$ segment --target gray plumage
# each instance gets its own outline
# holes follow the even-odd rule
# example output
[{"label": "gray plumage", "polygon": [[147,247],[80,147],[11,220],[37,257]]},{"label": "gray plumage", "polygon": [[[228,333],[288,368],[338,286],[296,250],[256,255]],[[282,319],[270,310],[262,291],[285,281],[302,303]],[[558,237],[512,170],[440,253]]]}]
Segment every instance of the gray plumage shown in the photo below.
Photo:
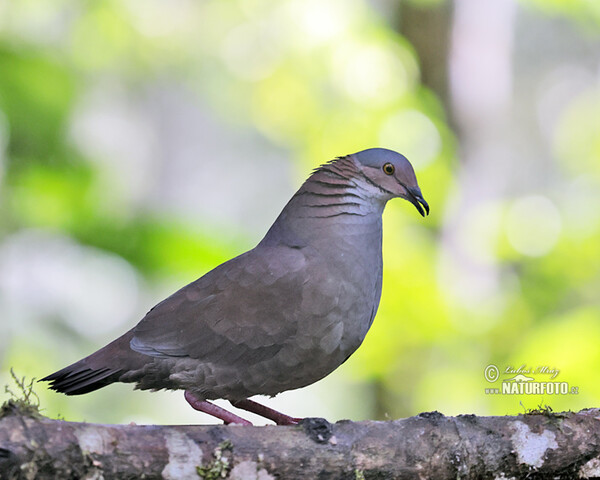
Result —
[{"label": "gray plumage", "polygon": [[422,196],[411,165],[401,154],[385,149],[371,149],[339,158],[317,168],[288,203],[261,242],[253,249],[222,264],[158,304],[129,332],[90,356],[43,379],[51,382],[50,388],[71,395],[86,393],[116,381],[135,383],[141,389],[186,389],[200,400],[222,398],[237,401],[259,394],[272,395],[314,383],[341,365],[361,344],[374,319],[379,303],[382,285],[382,213],[388,200],[399,196],[412,203],[424,217],[429,208]]}]

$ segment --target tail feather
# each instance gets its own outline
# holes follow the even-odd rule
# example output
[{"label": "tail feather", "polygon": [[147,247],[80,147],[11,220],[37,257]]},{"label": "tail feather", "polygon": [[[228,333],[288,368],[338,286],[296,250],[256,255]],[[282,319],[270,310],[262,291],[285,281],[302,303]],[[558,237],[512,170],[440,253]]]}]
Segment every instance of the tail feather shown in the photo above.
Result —
[{"label": "tail feather", "polygon": [[97,370],[81,365],[81,362],[77,362],[40,380],[50,382],[49,388],[67,395],[78,395],[88,393],[103,387],[109,384],[116,382],[123,373],[123,370],[116,370],[108,368],[102,368]]},{"label": "tail feather", "polygon": [[91,355],[79,361],[39,380],[50,382],[50,389],[69,395],[78,395],[88,393],[118,381],[126,372],[141,368],[149,360],[145,356],[130,349],[129,344],[134,332],[130,331]]}]

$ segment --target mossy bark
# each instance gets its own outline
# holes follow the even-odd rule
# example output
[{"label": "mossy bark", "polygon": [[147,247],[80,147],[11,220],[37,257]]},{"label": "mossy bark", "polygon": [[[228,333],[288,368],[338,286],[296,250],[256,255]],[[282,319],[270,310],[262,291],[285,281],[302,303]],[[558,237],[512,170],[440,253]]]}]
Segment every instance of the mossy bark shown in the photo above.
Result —
[{"label": "mossy bark", "polygon": [[29,416],[14,407],[0,419],[0,478],[54,479],[83,478],[125,479],[130,478],[214,478],[263,479],[276,478],[295,479],[318,478],[336,479],[491,478],[592,478],[600,475],[600,410],[590,409],[575,413],[549,413],[521,415],[514,417],[478,417],[470,415],[447,417],[434,412],[394,421],[341,422],[330,424],[322,419],[306,419],[298,427],[181,426],[101,425],[69,422]]}]

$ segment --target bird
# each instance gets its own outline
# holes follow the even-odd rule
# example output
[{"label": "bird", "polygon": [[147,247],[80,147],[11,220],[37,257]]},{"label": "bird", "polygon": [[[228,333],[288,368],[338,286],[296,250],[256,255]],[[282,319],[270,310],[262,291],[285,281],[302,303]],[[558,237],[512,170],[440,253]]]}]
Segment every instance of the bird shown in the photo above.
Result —
[{"label": "bird", "polygon": [[423,218],[429,214],[429,206],[423,197],[412,165],[403,154],[384,148],[370,148],[359,152],[338,157],[316,168],[289,201],[256,247],[220,265],[174,293],[151,309],[136,326],[94,353],[40,380],[50,382],[49,388],[67,395],[86,394],[115,382],[134,383],[137,390],[184,390],[184,397],[192,408],[218,418],[226,424],[252,425],[249,421],[210,401],[225,398],[235,407],[258,414],[280,425],[295,425],[302,419],[276,411],[249,398],[256,395],[274,396],[282,392],[307,386],[325,377],[347,360],[362,343],[375,318],[382,291],[382,217],[387,201],[399,197],[412,204]]}]

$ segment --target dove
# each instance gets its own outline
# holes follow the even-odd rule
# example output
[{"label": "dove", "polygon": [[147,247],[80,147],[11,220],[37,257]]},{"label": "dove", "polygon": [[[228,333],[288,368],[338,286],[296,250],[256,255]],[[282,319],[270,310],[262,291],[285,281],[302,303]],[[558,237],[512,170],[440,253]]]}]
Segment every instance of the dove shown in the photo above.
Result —
[{"label": "dove", "polygon": [[50,383],[49,388],[67,395],[86,394],[115,382],[134,383],[137,390],[184,390],[185,399],[195,409],[218,418],[227,424],[251,425],[249,421],[210,401],[225,398],[235,407],[258,414],[281,425],[297,424],[299,420],[251,400],[254,395],[274,396],[282,392],[307,386],[325,377],[345,362],[362,343],[375,318],[382,292],[382,215],[387,202],[394,198],[401,198],[411,203],[424,218],[430,209],[420,190],[413,167],[402,154],[383,148],[372,148],[336,158],[316,168],[283,209],[262,240],[252,249],[218,266],[154,306],[135,327],[91,355],[42,379]]}]

